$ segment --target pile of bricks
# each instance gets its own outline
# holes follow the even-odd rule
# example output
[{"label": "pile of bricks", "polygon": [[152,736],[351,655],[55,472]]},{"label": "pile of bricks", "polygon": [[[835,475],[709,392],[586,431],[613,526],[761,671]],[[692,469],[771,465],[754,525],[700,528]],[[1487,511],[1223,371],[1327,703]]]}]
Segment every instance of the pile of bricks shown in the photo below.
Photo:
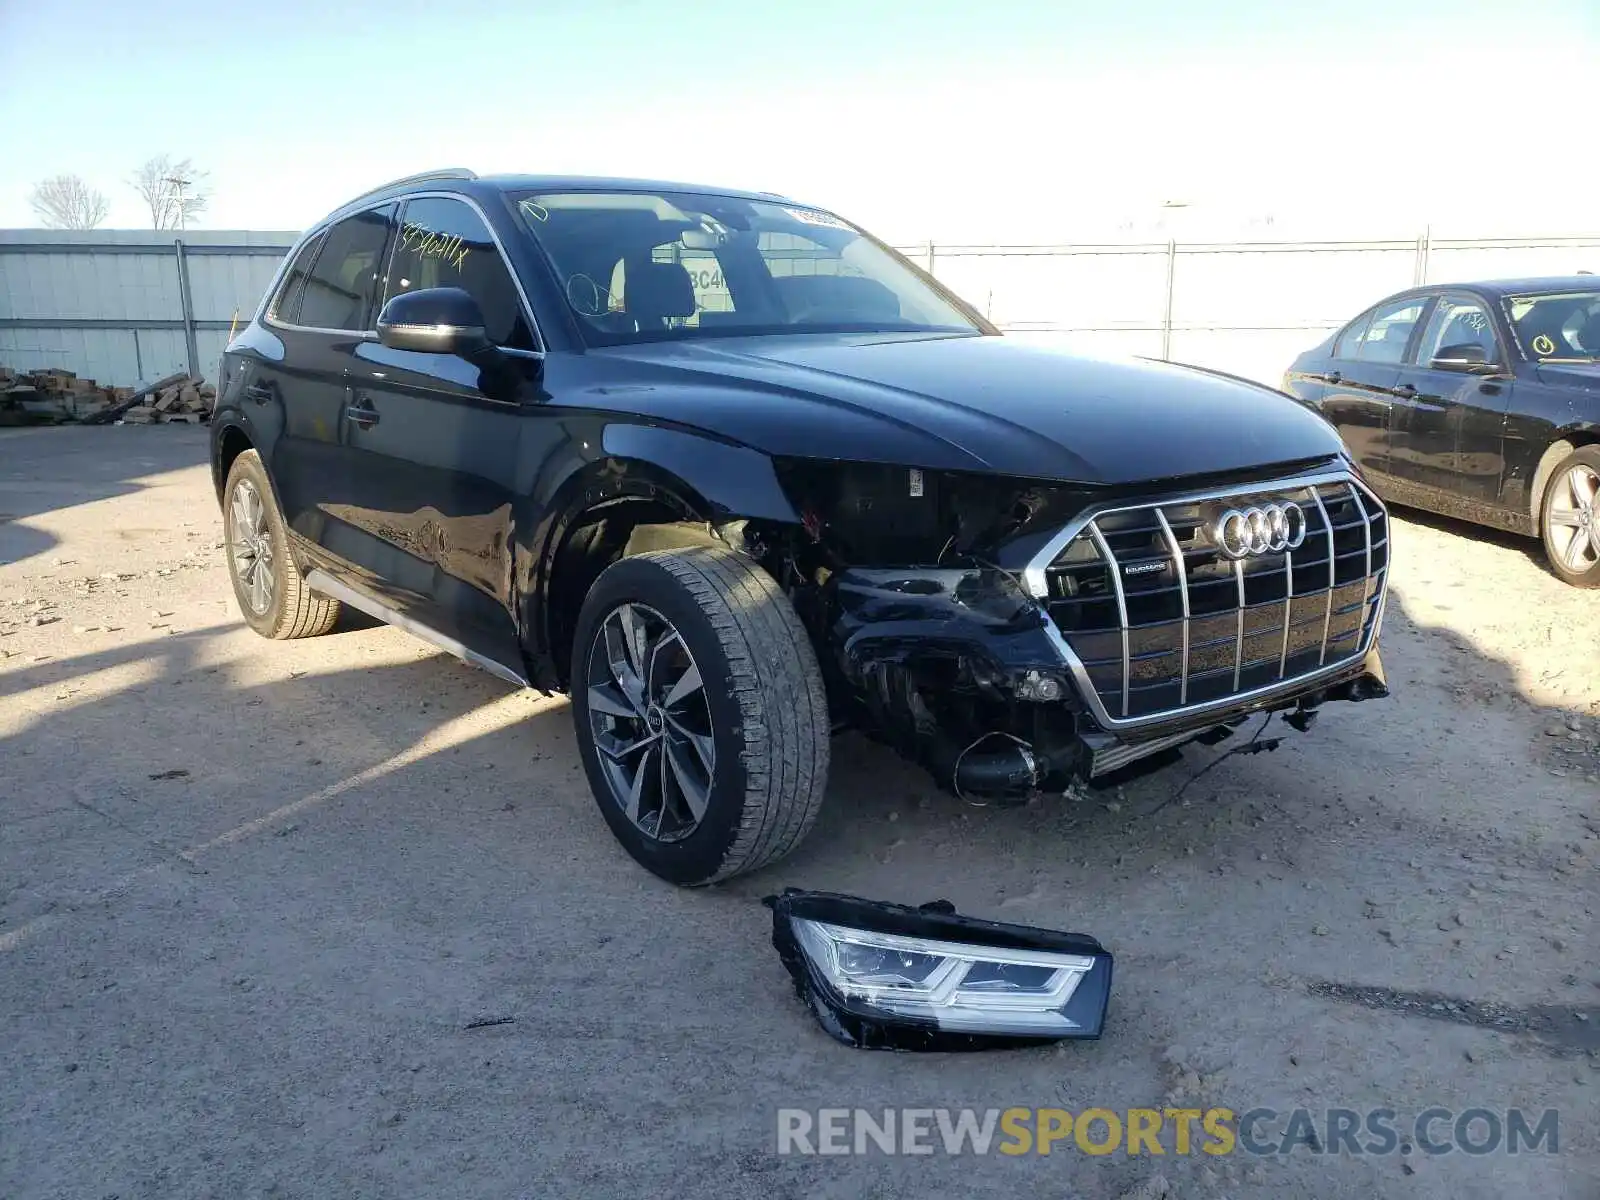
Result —
[{"label": "pile of bricks", "polygon": [[185,373],[175,374],[141,388],[100,386],[95,380],[79,378],[71,371],[54,368],[20,372],[0,365],[0,425],[67,423],[106,423],[113,420],[142,424],[177,422],[197,423],[208,419],[215,400],[214,388],[203,380],[192,379]]}]

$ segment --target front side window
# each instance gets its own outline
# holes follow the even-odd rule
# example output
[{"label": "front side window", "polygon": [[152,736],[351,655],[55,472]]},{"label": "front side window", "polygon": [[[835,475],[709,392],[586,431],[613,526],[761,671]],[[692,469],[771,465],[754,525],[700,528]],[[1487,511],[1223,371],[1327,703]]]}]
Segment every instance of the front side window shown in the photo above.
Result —
[{"label": "front side window", "polygon": [[1492,319],[1484,303],[1473,298],[1445,296],[1438,301],[1424,329],[1415,359],[1418,364],[1425,366],[1437,357],[1460,357],[1460,348],[1470,346],[1482,351],[1484,363],[1497,363],[1500,357]]},{"label": "front side window", "polygon": [[1600,289],[1553,294],[1514,296],[1506,299],[1506,309],[1518,341],[1527,357],[1539,361],[1600,361]]},{"label": "front side window", "polygon": [[825,212],[782,203],[691,193],[578,192],[514,194],[519,217],[548,260],[587,342],[598,345],[705,336],[827,332],[916,332],[972,335],[982,331],[970,315],[900,258],[842,220]]},{"label": "front side window", "polygon": [[1358,356],[1361,361],[1385,364],[1399,364],[1403,362],[1407,345],[1427,303],[1426,296],[1395,301],[1376,310],[1362,340]]},{"label": "front side window", "polygon": [[356,331],[368,328],[368,321],[394,213],[392,206],[347,217],[330,228],[305,284],[295,324],[315,328]]},{"label": "front side window", "polygon": [[269,309],[269,314],[275,319],[290,324],[296,323],[305,284],[325,235],[319,233],[308,239],[286,273]]},{"label": "front side window", "polygon": [[456,287],[467,291],[477,302],[484,315],[487,335],[496,345],[525,350],[536,349],[512,275],[481,216],[466,202],[444,197],[423,197],[406,202],[385,286],[384,302],[396,295],[423,288]]}]

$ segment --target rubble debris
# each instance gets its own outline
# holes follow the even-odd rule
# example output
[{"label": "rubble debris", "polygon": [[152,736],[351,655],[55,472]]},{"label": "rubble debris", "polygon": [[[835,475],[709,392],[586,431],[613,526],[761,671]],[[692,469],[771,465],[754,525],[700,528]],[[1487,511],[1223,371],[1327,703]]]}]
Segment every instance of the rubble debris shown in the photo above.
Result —
[{"label": "rubble debris", "polygon": [[0,365],[0,426],[73,423],[104,424],[118,419],[135,424],[178,422],[197,423],[208,419],[215,402],[215,386],[186,372],[175,373],[139,388],[103,386],[93,379],[78,378],[73,372],[57,368],[40,369],[24,372]]}]

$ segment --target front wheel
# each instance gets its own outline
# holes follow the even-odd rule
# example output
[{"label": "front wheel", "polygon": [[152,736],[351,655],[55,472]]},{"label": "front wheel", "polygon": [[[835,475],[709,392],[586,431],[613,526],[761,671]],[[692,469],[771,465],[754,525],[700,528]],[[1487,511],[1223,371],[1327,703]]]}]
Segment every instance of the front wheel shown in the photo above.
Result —
[{"label": "front wheel", "polygon": [[1600,587],[1600,447],[1586,446],[1578,449],[1555,467],[1546,489],[1543,504],[1542,532],[1545,549],[1554,573],[1566,583],[1581,587]]},{"label": "front wheel", "polygon": [[803,625],[770,575],[729,549],[697,547],[643,554],[618,561],[602,573],[583,602],[574,639],[571,679],[573,717],[584,766],[603,817],[628,852],[648,870],[684,886],[712,883],[764,866],[793,850],[814,823],[827,782],[830,727],[821,676]]}]

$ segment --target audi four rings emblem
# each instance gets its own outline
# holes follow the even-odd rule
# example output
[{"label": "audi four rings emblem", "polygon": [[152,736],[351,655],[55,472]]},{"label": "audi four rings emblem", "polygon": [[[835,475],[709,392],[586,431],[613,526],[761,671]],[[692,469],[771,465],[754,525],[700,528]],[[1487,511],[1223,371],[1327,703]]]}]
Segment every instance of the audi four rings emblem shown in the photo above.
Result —
[{"label": "audi four rings emblem", "polygon": [[1241,509],[1229,509],[1218,518],[1214,527],[1214,540],[1227,557],[1236,560],[1251,556],[1296,549],[1304,542],[1307,531],[1307,521],[1302,508],[1291,500]]}]

